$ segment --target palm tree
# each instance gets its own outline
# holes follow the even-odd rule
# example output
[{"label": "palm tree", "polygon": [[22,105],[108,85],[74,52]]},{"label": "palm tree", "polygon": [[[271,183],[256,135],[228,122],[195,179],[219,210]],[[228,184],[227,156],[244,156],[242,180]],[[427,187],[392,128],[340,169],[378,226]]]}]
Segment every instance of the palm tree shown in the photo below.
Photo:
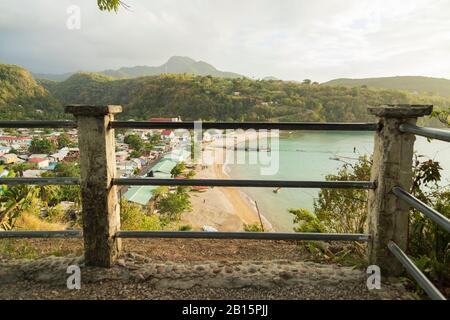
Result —
[{"label": "palm tree", "polygon": [[36,197],[36,188],[26,185],[20,185],[4,189],[3,193],[0,197],[0,228],[4,230],[9,230],[13,229],[16,220],[24,210],[28,208]]}]

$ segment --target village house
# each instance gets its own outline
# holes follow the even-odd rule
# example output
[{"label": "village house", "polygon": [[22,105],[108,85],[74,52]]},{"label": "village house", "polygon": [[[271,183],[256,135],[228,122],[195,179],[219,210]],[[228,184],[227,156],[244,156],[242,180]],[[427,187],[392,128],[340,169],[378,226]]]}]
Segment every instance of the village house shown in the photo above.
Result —
[{"label": "village house", "polygon": [[31,137],[25,137],[7,136],[0,136],[0,144],[7,145],[5,146],[20,145],[24,145],[24,144],[28,145],[31,143],[32,139]]},{"label": "village house", "polygon": [[33,164],[35,167],[39,169],[43,169],[49,167],[49,165],[50,163],[48,158],[30,158],[28,161],[28,163]]},{"label": "village house", "polygon": [[176,117],[178,118],[150,118],[144,121],[149,122],[182,122],[181,117]]},{"label": "village house", "polygon": [[18,158],[16,154],[4,154],[4,155],[0,157],[0,164],[13,164],[17,162],[18,160]]},{"label": "village house", "polygon": [[41,170],[29,169],[30,170],[25,170],[23,173],[23,177],[26,178],[36,178],[41,177],[42,174],[46,172],[45,170]]},{"label": "village house", "polygon": [[171,130],[163,130],[161,133],[161,138],[167,141],[169,141],[175,137],[175,135],[173,131]]},{"label": "village house", "polygon": [[2,146],[0,146],[0,156],[4,156],[2,155],[9,153],[11,149],[10,147]]}]

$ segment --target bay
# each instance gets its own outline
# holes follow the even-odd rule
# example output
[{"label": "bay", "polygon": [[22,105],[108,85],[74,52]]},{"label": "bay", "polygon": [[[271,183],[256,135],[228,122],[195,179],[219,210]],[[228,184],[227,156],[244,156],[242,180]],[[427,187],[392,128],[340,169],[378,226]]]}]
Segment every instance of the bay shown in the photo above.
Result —
[{"label": "bay", "polygon": [[[325,180],[326,175],[336,174],[343,163],[342,161],[353,162],[361,155],[371,155],[373,151],[374,134],[369,132],[294,132],[286,136],[282,135],[279,141],[279,148],[271,152],[279,152],[279,169],[275,175],[267,176],[261,175],[260,164],[227,164],[224,169],[230,177],[236,179],[304,180]],[[269,221],[277,231],[292,231],[293,225],[293,216],[287,211],[291,208],[305,208],[313,211],[313,204],[318,195],[319,189],[282,189],[276,194],[273,189],[265,188],[242,188],[243,192],[256,202],[260,211]],[[414,147],[418,155],[425,155],[425,159],[430,158],[440,162],[443,169],[443,184],[450,184],[450,143],[434,140],[429,142],[424,138],[418,136]],[[247,151],[240,150],[236,152],[247,152],[246,156],[255,151]]]}]

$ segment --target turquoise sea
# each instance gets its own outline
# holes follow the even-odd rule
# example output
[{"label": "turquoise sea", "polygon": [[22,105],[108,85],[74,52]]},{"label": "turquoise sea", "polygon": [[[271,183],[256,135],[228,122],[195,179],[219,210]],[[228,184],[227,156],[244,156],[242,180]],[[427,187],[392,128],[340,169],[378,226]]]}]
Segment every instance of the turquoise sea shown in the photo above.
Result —
[{"label": "turquoise sea", "polygon": [[[234,179],[262,179],[285,180],[325,180],[325,176],[329,174],[336,174],[343,161],[351,161],[361,155],[372,154],[373,148],[373,133],[361,132],[295,132],[280,136],[279,145],[279,168],[277,174],[270,176],[261,175],[259,164],[228,164],[225,168],[226,172]],[[304,208],[313,209],[313,203],[318,194],[318,189],[283,189],[276,193],[272,189],[264,188],[242,188],[243,192],[257,202],[260,211],[271,223],[277,231],[292,231],[293,224],[292,215],[288,213],[288,208]],[[450,143],[443,142],[435,140],[429,143],[425,138],[418,137],[415,145],[417,153],[425,155],[441,163],[444,169],[443,173],[444,183],[450,183]],[[247,158],[252,151],[236,151],[246,153]],[[272,152],[278,152],[273,147]]]}]

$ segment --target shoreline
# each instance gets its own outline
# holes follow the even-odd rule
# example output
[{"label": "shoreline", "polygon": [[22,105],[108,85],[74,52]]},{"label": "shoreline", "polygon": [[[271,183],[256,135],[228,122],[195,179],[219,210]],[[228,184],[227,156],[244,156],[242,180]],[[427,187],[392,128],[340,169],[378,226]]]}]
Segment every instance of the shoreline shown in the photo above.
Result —
[{"label": "shoreline", "polygon": [[[256,224],[260,225],[260,221],[255,201],[247,194],[239,188],[233,187],[212,187],[203,192],[196,192],[191,194],[192,211],[182,214],[182,223],[189,224],[195,229],[200,229],[205,225],[213,227],[220,231],[244,231],[244,224]],[[226,171],[225,154],[223,146],[227,139],[234,139],[234,143],[240,143],[246,140],[248,141],[260,137],[265,133],[251,134],[239,133],[231,136],[223,137],[203,146],[206,151],[213,153],[213,158],[208,160],[213,163],[207,166],[203,166],[201,171],[197,172],[197,178],[210,179],[231,179]],[[266,217],[261,214],[261,218],[265,231],[274,231],[273,227]]]}]

